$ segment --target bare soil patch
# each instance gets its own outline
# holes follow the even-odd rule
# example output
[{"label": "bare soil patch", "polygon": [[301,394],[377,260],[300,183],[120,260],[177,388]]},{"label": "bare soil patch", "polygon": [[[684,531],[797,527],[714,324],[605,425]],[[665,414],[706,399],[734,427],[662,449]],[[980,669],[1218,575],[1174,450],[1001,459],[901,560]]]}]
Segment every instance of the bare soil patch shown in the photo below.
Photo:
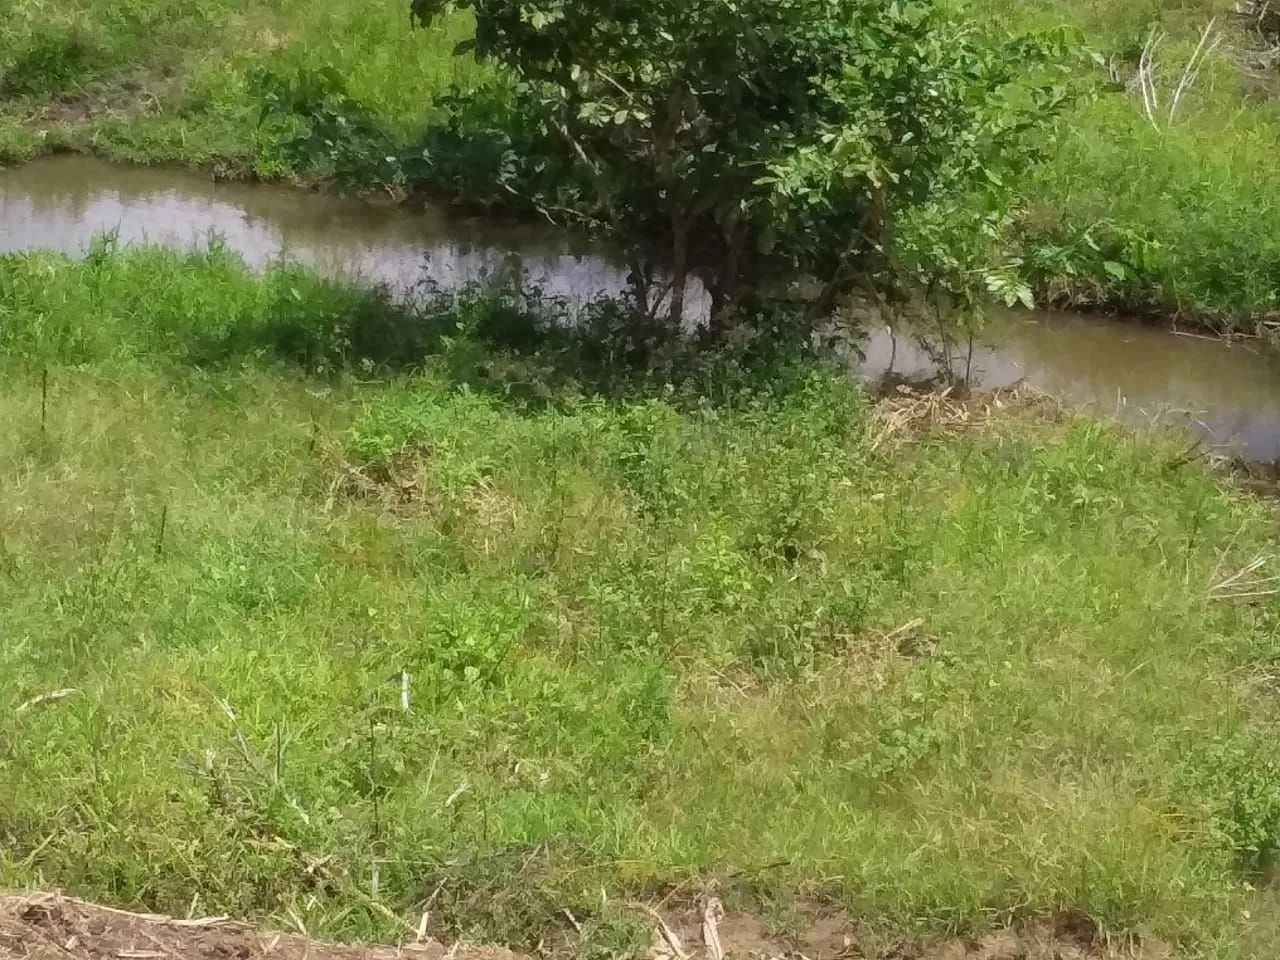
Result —
[{"label": "bare soil patch", "polygon": [[[732,957],[760,960],[1005,960],[1170,960],[1174,956],[1158,945],[1127,939],[1122,942],[1107,941],[1088,918],[1072,913],[995,932],[977,939],[953,938],[935,940],[889,937],[852,922],[842,911],[812,904],[800,912],[804,918],[797,932],[787,937],[771,932],[761,919],[749,913],[724,911],[714,898],[702,907],[669,916],[657,930],[647,960],[675,960],[682,952],[686,960],[721,960]],[[672,946],[672,935],[680,950]]]},{"label": "bare soil patch", "polygon": [[[288,933],[266,931],[222,917],[185,920],[119,910],[60,895],[60,894],[0,895],[0,960],[528,960],[506,948],[441,944],[431,940],[394,946],[327,943]],[[751,913],[726,912],[714,898],[700,907],[675,911],[654,922],[654,936],[646,960],[723,960],[734,957],[762,960],[1075,960],[1168,960],[1172,955],[1156,945],[1133,942],[1109,943],[1086,918],[1067,915],[1016,929],[1002,930],[979,939],[931,941],[888,939],[862,930],[836,909],[809,910],[801,932],[781,937]]]},{"label": "bare soil patch", "polygon": [[0,896],[0,958],[30,960],[401,960],[518,960],[517,955],[504,949],[481,947],[446,947],[434,940],[394,947],[330,944],[287,933],[266,932],[223,918],[185,920],[115,910],[56,894],[37,894],[24,896]]}]

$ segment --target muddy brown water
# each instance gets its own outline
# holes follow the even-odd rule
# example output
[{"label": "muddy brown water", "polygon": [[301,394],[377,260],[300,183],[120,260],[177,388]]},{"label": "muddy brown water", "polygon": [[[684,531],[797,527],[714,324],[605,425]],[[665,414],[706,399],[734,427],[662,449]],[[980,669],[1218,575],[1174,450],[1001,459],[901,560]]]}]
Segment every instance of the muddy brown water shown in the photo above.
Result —
[{"label": "muddy brown water", "polygon": [[[520,275],[573,305],[622,290],[626,272],[619,262],[586,240],[543,226],[488,222],[435,210],[423,211],[269,185],[216,183],[201,175],[164,168],[124,167],[85,157],[59,156],[0,172],[0,252],[51,249],[72,254],[84,253],[96,235],[115,231],[122,244],[154,243],[180,247],[199,247],[216,234],[255,268],[284,257],[327,272],[409,293],[426,281],[445,290],[506,273]],[[997,316],[980,338],[973,352],[972,371],[978,384],[995,388],[1023,380],[1046,391],[1132,422],[1162,421],[1183,425],[1208,443],[1258,460],[1280,459],[1280,354],[1257,345],[1209,341],[1114,319],[1042,312]],[[878,327],[869,331],[857,372],[873,378],[890,369],[908,378],[935,372],[937,363],[913,336]]]}]

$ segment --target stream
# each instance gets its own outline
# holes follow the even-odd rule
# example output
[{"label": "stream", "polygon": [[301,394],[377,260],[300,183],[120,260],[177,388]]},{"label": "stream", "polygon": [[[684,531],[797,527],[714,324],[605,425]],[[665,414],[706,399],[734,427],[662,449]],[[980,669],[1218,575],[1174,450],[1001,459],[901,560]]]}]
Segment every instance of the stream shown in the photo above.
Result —
[{"label": "stream", "polygon": [[[627,270],[595,245],[547,226],[488,222],[435,209],[411,210],[391,204],[348,199],[277,185],[216,183],[198,174],[166,168],[125,167],[82,156],[56,156],[0,172],[0,253],[44,249],[82,255],[96,235],[115,231],[121,244],[203,245],[215,234],[255,268],[285,257],[320,271],[408,293],[426,281],[446,290],[510,271],[572,305],[623,290]],[[1135,424],[1159,420],[1181,424],[1211,445],[1258,460],[1280,459],[1280,353],[1253,343],[1232,343],[1175,334],[1163,328],[1075,314],[1036,312],[995,316],[973,350],[972,371],[977,385],[995,389],[1023,380],[1040,389]],[[882,328],[869,331],[858,373],[875,378],[890,370],[907,377],[928,376],[937,366],[912,337]]]}]

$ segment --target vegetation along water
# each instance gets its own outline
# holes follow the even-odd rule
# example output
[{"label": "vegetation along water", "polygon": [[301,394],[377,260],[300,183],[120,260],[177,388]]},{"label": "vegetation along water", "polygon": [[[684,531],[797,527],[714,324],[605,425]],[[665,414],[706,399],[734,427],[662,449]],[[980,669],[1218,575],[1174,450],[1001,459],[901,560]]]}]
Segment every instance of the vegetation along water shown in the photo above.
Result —
[{"label": "vegetation along water", "polygon": [[[125,5],[68,0],[13,5],[0,28],[0,67],[4,72],[0,119],[0,154],[14,161],[48,150],[87,149],[120,159],[195,164],[225,177],[340,181],[364,189],[424,189],[476,203],[511,200],[492,174],[515,173],[509,162],[524,133],[511,113],[509,89],[493,68],[451,53],[471,29],[465,12],[435,20],[430,30],[410,30],[402,0],[338,1],[318,10],[291,0],[133,1]],[[1030,285],[1038,299],[1131,310],[1251,332],[1278,309],[1274,150],[1280,127],[1274,101],[1276,20],[1270,5],[1213,0],[1112,4],[1083,0],[956,0],[975,29],[993,33],[1065,26],[1082,45],[1069,79],[1083,89],[1060,119],[1060,135],[1051,149],[1011,186],[1019,197],[988,260]],[[961,202],[952,213],[964,223],[981,210]],[[489,90],[481,101],[464,104],[455,94]],[[457,147],[465,141],[471,151],[460,163]]]},{"label": "vegetation along water", "polygon": [[[226,913],[326,938],[402,941],[424,933],[597,959],[645,954],[655,916],[717,899],[782,941],[819,917],[840,919],[850,955],[903,957],[1005,928],[1048,930],[1062,956],[1269,958],[1280,944],[1277,548],[1275,502],[1174,433],[1123,426],[1027,389],[871,392],[848,375],[851,355],[899,350],[851,325],[850,302],[911,312],[961,355],[995,300],[1109,306],[1262,335],[1274,307],[1269,10],[1158,4],[737,0],[389,2],[16,2],[0,27],[0,127],[7,159],[35,164],[3,175],[0,248],[0,888],[63,888],[117,907],[192,916]],[[113,168],[111,188],[87,189],[91,160],[40,156],[58,149],[189,165],[226,179],[273,179],[415,202],[352,210],[337,198],[176,179],[166,191],[142,185],[151,172]],[[423,197],[448,198],[486,223],[422,207]],[[1120,340],[1092,341],[1124,377]]]}]

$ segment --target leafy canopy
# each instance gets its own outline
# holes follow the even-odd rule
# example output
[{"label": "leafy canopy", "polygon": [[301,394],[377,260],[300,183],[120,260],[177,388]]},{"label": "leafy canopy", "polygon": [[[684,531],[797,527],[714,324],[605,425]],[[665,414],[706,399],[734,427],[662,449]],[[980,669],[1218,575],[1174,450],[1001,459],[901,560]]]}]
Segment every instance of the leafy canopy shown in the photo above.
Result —
[{"label": "leafy canopy", "polygon": [[[992,43],[954,21],[931,0],[411,0],[414,18],[424,24],[451,9],[470,9],[476,21],[475,37],[459,49],[502,65],[515,77],[522,120],[533,120],[539,132],[531,168],[571,172],[576,190],[537,188],[543,209],[595,224],[616,238],[632,256],[637,302],[681,322],[688,277],[698,277],[710,295],[713,319],[757,306],[760,298],[803,276],[821,282],[820,308],[884,268],[898,216],[913,207],[974,188],[989,190],[1003,182],[1001,169],[1025,161],[1025,132],[1052,114],[1064,96],[1049,68],[1065,47],[1042,39]],[[655,292],[655,270],[670,279],[664,297]]]}]

